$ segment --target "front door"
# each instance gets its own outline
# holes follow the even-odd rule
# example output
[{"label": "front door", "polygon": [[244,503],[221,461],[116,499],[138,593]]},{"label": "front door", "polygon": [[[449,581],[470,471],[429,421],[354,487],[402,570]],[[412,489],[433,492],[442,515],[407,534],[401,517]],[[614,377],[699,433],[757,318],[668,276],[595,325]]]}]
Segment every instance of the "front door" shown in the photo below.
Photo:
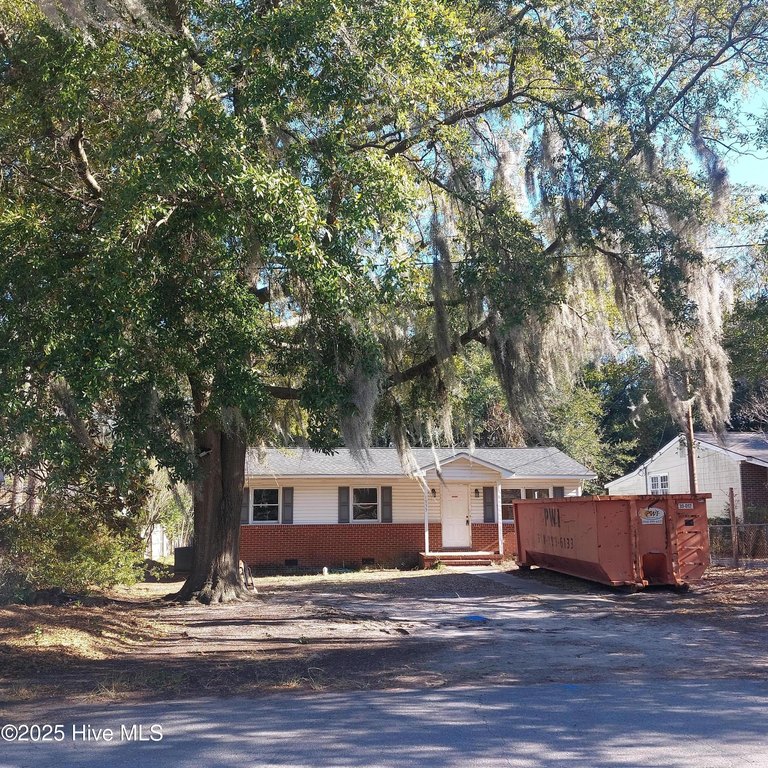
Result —
[{"label": "front door", "polygon": [[471,532],[468,487],[463,485],[449,485],[444,488],[442,495],[441,521],[442,525],[442,548],[461,548],[468,549],[471,545]]}]

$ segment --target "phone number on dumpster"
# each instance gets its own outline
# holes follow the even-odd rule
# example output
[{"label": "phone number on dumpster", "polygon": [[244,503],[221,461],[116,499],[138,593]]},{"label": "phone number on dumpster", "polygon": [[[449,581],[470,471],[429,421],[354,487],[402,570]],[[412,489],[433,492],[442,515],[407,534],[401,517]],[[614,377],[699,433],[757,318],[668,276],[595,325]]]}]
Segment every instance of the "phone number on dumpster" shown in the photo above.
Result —
[{"label": "phone number on dumpster", "polygon": [[575,547],[573,538],[539,533],[537,536],[537,544],[567,550],[571,550]]}]

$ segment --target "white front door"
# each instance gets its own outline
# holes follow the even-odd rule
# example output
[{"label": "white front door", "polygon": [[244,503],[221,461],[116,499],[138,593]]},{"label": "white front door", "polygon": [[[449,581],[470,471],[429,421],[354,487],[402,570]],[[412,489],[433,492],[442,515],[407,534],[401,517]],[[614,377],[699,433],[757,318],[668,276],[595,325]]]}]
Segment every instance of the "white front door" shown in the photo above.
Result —
[{"label": "white front door", "polygon": [[468,487],[463,485],[448,485],[443,489],[441,511],[442,533],[442,548],[469,548],[471,544],[471,532],[469,502]]}]

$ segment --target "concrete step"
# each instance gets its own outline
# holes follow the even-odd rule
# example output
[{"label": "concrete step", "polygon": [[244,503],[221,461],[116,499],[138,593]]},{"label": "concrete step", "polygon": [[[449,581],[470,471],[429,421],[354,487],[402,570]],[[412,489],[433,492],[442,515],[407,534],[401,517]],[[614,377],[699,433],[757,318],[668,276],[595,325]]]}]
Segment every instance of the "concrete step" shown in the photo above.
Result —
[{"label": "concrete step", "polygon": [[429,568],[434,566],[438,562],[446,566],[486,566],[501,561],[502,557],[498,552],[472,551],[461,552],[451,551],[445,552],[440,552],[420,553],[420,564],[422,568]]}]

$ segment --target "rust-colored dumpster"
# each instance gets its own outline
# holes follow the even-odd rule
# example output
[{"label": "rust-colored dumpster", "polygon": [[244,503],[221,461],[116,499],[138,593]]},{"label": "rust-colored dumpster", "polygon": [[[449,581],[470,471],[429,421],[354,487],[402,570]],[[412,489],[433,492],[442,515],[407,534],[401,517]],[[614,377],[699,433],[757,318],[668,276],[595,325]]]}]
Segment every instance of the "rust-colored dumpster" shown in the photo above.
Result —
[{"label": "rust-colored dumpster", "polygon": [[709,542],[706,500],[711,494],[676,494],[660,496],[607,496],[552,498],[514,502],[517,543],[517,562],[520,567],[537,566],[613,586],[671,585],[683,587],[701,578],[709,563]]}]

